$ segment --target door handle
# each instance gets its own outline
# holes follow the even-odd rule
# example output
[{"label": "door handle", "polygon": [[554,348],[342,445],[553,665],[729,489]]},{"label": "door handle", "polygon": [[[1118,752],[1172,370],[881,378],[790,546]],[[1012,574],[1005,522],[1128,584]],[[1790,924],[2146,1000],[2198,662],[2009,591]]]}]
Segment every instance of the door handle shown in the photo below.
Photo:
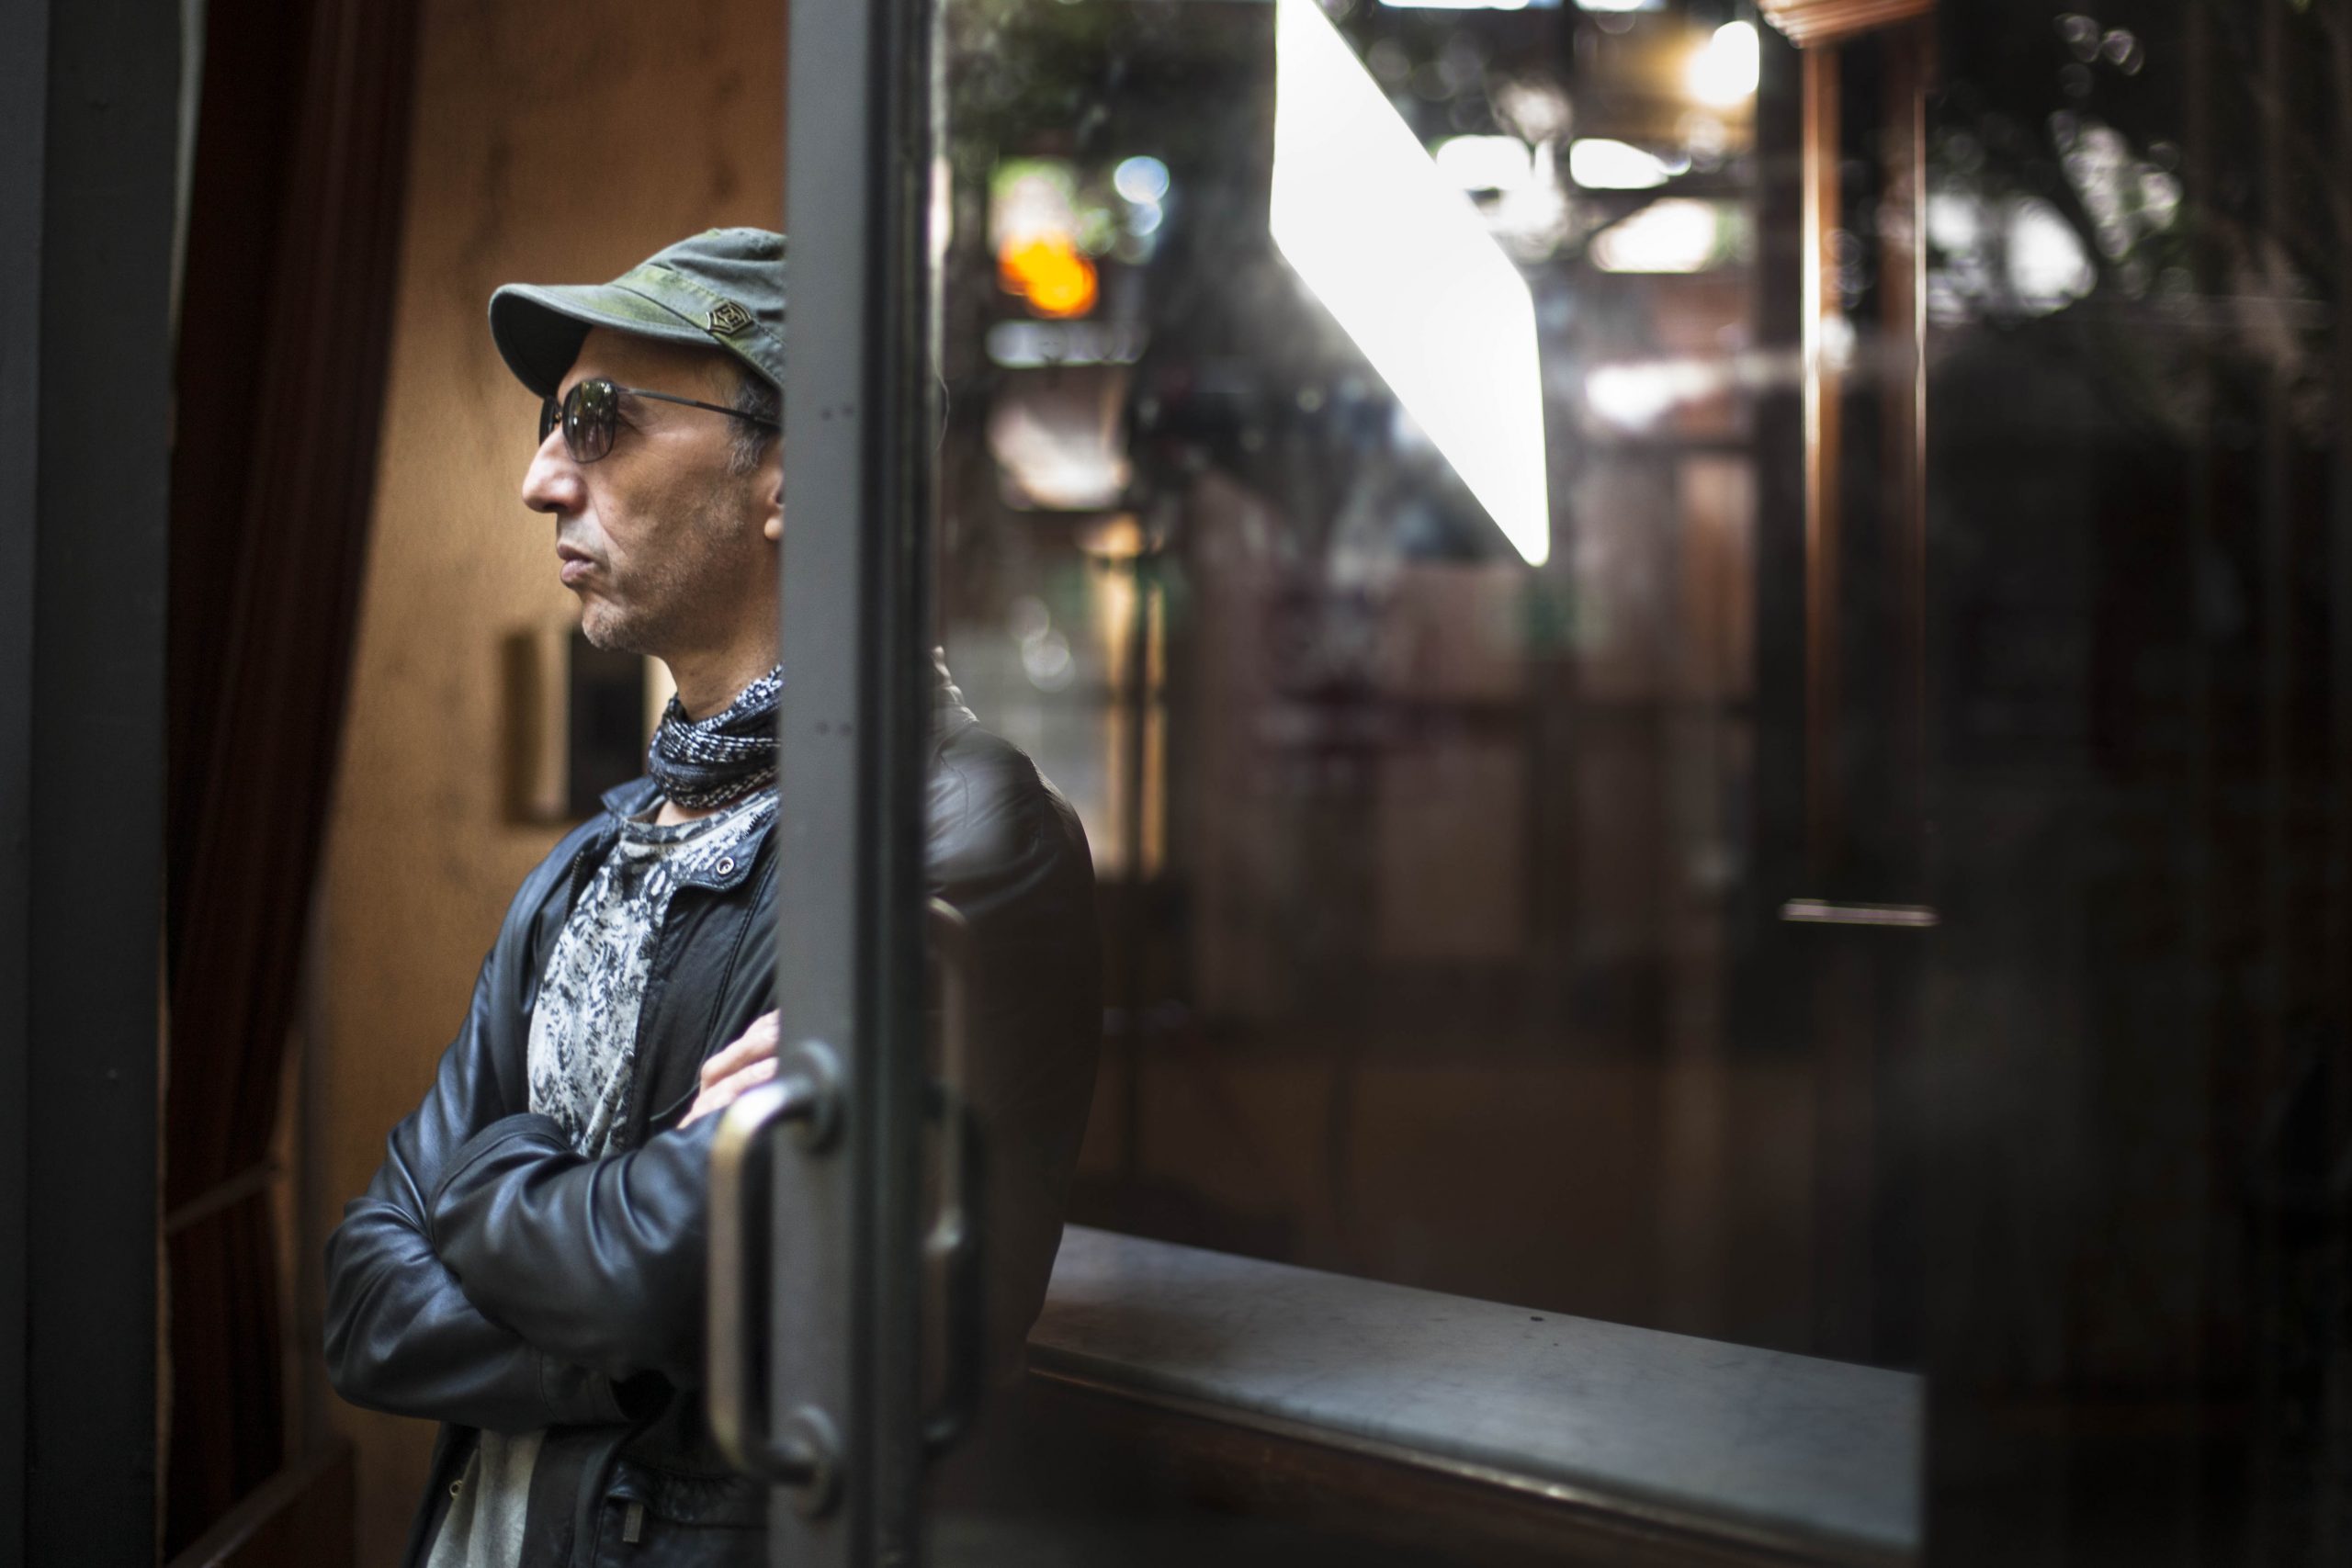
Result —
[{"label": "door handle", "polygon": [[724,1111],[714,1140],[710,1180],[711,1224],[708,1302],[708,1416],[718,1448],[738,1469],[779,1485],[801,1488],[803,1511],[818,1514],[830,1505],[837,1487],[840,1444],[837,1426],[817,1404],[797,1404],[777,1421],[767,1419],[767,1236],[775,1135],[788,1124],[806,1153],[821,1156],[834,1139],[841,1115],[840,1075],[832,1052],[821,1043],[805,1040],[779,1055],[776,1077],[741,1096]]},{"label": "door handle", "polygon": [[938,1213],[924,1239],[923,1257],[939,1310],[943,1362],[938,1403],[923,1423],[925,1452],[934,1457],[952,1446],[970,1427],[984,1393],[988,1347],[983,1199],[985,1167],[979,1129],[970,1101],[972,989],[975,978],[971,933],[967,919],[943,899],[928,901],[932,941],[939,964],[942,1021],[941,1077],[931,1085],[925,1106],[940,1137],[941,1190]]}]

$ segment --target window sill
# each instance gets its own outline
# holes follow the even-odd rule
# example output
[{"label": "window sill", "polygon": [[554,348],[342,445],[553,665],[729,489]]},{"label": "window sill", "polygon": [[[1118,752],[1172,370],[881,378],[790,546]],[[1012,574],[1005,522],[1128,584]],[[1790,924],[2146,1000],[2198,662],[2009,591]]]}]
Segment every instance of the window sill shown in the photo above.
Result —
[{"label": "window sill", "polygon": [[1776,1560],[1860,1564],[1906,1564],[1920,1556],[1924,1382],[1910,1375],[1521,1309],[1071,1226],[1066,1233],[1046,1304],[1030,1337],[1032,1382],[1121,1427],[1120,1439],[1164,1450],[1231,1507],[1274,1512],[1309,1502],[1355,1517],[1401,1509],[1453,1532],[1490,1525],[1526,1547],[1617,1537],[1651,1541],[1662,1561]]}]

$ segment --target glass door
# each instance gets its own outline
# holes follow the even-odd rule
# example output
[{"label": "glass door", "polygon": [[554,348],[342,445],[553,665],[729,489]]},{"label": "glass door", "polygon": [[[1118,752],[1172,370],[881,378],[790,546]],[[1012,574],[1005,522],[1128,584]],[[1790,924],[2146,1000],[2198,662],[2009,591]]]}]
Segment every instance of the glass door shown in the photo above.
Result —
[{"label": "glass door", "polygon": [[[1222,1479],[1159,1468],[1131,1430],[1073,1418],[1108,1375],[1071,1348],[1136,1301],[1128,1371],[1163,1357],[1160,1404],[1213,1427],[1227,1397],[1299,1427],[1309,1366],[1411,1374],[1415,1352],[1333,1364],[1285,1313],[1349,1281],[1549,1323],[1670,1333],[1704,1358],[1786,1353],[1933,1383],[1925,1517],[1956,1561],[2325,1560],[2341,1539],[2352,1029],[2340,937],[2352,927],[2352,614],[2341,324],[2352,39],[2338,6],[2151,0],[2098,18],[2061,6],[1941,8],[1928,1],[948,0],[795,10],[783,1006],[807,1052],[741,1180],[769,1193],[767,1288],[735,1300],[739,1364],[768,1394],[729,1413],[781,1482],[777,1562],[1368,1559],[1351,1526],[1420,1512],[1459,1559],[1474,1528],[1407,1487],[1300,1532],[1270,1450],[1228,1445]],[[1288,1269],[1284,1313],[1183,1316],[1261,1266]],[[1092,892],[1006,872],[1075,823]],[[1046,1234],[1070,1222],[1022,1383],[995,1380],[1045,1289]],[[969,833],[974,798],[1014,800],[1019,832]],[[952,1462],[940,1450],[976,1388],[988,1412]],[[1445,1438],[1419,1384],[1413,1442]]]},{"label": "glass door", "polygon": [[[1299,1549],[1163,1495],[1092,1482],[1054,1435],[1001,1428],[925,1494],[926,1450],[1035,1309],[1060,1217],[1094,1231],[1612,1321],[1816,1349],[1826,1206],[1779,1168],[1845,1156],[1811,1062],[1736,1022],[1781,903],[1816,889],[1765,872],[1758,500],[1771,367],[1759,314],[1758,37],[1752,17],[1710,6],[1459,11],[1284,0],[951,0],[795,11],[790,101],[791,298],[780,1006],[799,1055],[766,1104],[788,1131],[736,1149],[735,1188],[767,1187],[765,1291],[717,1292],[718,1376],[765,1383],[765,1398],[715,1402],[743,1452],[779,1480],[775,1561],[842,1562],[1033,1553],[1046,1538],[1137,1551],[1136,1508],[1235,1552]],[[1035,833],[1082,830],[1091,897],[1039,900],[1011,943],[968,904],[1032,872]],[[1020,835],[957,839],[941,795],[1009,789]],[[1009,1118],[989,1070],[1035,1057]],[[991,749],[978,765],[942,732],[969,723]],[[1007,987],[1061,993],[1062,1015],[1007,999]],[[956,1273],[977,1224],[985,1286]],[[1008,981],[1024,942],[1057,956]]]}]

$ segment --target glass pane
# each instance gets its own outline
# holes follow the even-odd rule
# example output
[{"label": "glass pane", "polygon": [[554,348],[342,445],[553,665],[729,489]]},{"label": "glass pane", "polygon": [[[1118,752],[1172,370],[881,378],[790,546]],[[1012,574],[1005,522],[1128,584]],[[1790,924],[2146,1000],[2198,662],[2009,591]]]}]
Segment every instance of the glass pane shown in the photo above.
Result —
[{"label": "glass pane", "polygon": [[[2352,39],[2335,6],[2146,0],[2109,17],[2024,2],[1957,15],[1818,4],[1662,0],[1425,7],[1370,0],[945,0],[934,240],[946,416],[937,470],[936,639],[979,721],[1028,753],[1073,806],[1091,847],[1103,947],[1102,1056],[1068,1214],[1078,1224],[1521,1308],[1927,1374],[1931,1538],[1963,1559],[2202,1561],[2248,1541],[2301,1562],[2341,1539],[2346,1274],[2342,1172],[2352,1168],[2343,951],[2352,866],[2352,604],[2335,318],[2352,147]],[[1014,1549],[1018,1495],[1096,1545],[1197,1492],[1059,1487],[949,1490],[935,1531],[944,1562]],[[1182,1516],[1220,1551],[1309,1551],[1248,1511]]]}]

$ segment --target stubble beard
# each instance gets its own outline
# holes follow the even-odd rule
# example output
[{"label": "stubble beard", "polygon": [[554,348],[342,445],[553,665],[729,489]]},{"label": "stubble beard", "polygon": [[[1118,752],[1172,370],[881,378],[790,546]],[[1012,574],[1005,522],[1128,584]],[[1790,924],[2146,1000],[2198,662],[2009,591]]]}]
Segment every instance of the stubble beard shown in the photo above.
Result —
[{"label": "stubble beard", "polygon": [[726,558],[727,525],[716,499],[696,504],[673,539],[663,541],[647,563],[635,568],[624,599],[583,596],[581,627],[589,643],[599,649],[662,659],[697,639],[687,635],[700,623],[707,626],[719,589],[737,574]]},{"label": "stubble beard", "polygon": [[655,657],[655,650],[647,645],[642,634],[641,618],[607,600],[590,598],[583,601],[580,627],[588,643],[601,650]]}]

